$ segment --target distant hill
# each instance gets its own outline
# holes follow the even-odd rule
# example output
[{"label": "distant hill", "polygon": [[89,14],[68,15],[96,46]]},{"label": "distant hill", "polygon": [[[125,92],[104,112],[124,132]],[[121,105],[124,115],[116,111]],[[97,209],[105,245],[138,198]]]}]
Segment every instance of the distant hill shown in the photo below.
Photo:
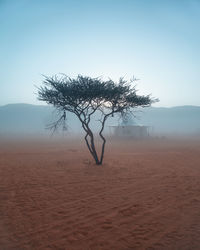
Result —
[{"label": "distant hill", "polygon": [[[177,107],[168,108],[152,107],[143,109],[139,109],[136,113],[135,121],[137,124],[151,126],[155,134],[167,134],[171,133],[176,134],[192,134],[196,133],[200,134],[200,106],[181,106]],[[0,106],[0,134],[22,134],[51,133],[45,129],[46,125],[50,123],[55,120],[56,116],[56,111],[52,107],[48,106],[42,106],[26,104],[8,104],[10,105]],[[81,125],[76,117],[72,114],[68,112],[67,117],[69,128],[69,132],[78,132],[82,131]],[[108,125],[118,125],[118,118],[112,118],[108,121],[107,128],[106,128],[108,132]],[[96,127],[96,126],[94,121],[93,126]],[[94,119],[97,120],[98,116]]]},{"label": "distant hill", "polygon": [[141,123],[146,125],[151,126],[154,128],[155,133],[168,134],[168,133],[179,134],[193,134],[197,133],[200,134],[200,106],[176,106],[178,107],[164,108],[160,108],[151,107],[143,110],[141,117],[138,119],[142,122]]},{"label": "distant hill", "polygon": [[[24,134],[47,134],[51,132],[46,129],[47,125],[54,121],[57,117],[57,113],[53,107],[47,106],[43,106],[27,104],[9,104],[4,106],[0,106],[0,134],[4,133],[5,134],[19,134],[17,133]],[[77,119],[72,114],[68,114],[68,119],[70,119],[70,125],[76,130],[80,129]]]}]

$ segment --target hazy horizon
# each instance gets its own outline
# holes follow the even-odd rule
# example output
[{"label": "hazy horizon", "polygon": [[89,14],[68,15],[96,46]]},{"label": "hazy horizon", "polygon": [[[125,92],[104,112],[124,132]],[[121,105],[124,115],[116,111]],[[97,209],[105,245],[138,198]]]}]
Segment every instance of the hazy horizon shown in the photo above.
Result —
[{"label": "hazy horizon", "polygon": [[[135,116],[129,119],[128,125],[141,126],[145,126],[149,127],[149,133],[151,136],[176,135],[200,135],[200,106],[179,106],[171,108],[162,107],[158,107],[139,109],[135,110]],[[48,135],[52,132],[45,128],[58,118],[58,114],[52,106],[48,105],[15,104],[12,104],[4,106],[0,106],[0,115],[1,119],[0,128],[0,135],[8,135],[43,134]],[[66,123],[68,128],[67,134],[71,133],[74,135],[80,134],[83,130],[80,122],[74,114],[67,112],[67,119]],[[106,123],[104,133],[110,134],[112,126],[120,126],[122,122],[117,115],[109,118]],[[100,126],[99,119],[100,121],[100,115],[97,111],[91,118],[91,122],[90,126],[95,133],[98,133]],[[58,132],[63,132],[61,126]]]},{"label": "hazy horizon", "polygon": [[79,74],[95,77],[100,76],[117,80],[121,75],[128,79],[134,76],[140,79],[137,83],[138,94],[150,94],[161,100],[153,106],[164,107],[169,107],[187,105],[200,106],[199,92],[200,88],[198,71],[200,64],[200,52],[199,48],[200,36],[200,1],[196,0],[171,1],[119,0],[83,1],[77,0],[73,1],[63,0],[54,1],[50,0],[42,2],[38,0],[34,1],[16,0],[10,1],[0,0],[0,28],[1,32],[0,49],[0,63],[5,66],[0,68],[1,79],[0,88],[0,106],[12,103],[26,103],[44,105],[44,103],[38,101],[36,94],[37,90],[35,86],[40,86],[44,78],[42,74],[49,76],[61,73],[74,77]]},{"label": "hazy horizon", "polygon": [[[9,105],[27,105],[42,106],[48,106],[53,107],[53,105],[47,104],[42,102],[36,103],[32,103],[18,102],[15,102],[11,103],[6,103],[1,105],[0,103],[0,107],[1,107]],[[155,104],[152,104],[150,107],[157,108],[169,108],[184,107],[200,107],[200,105],[191,105],[189,104],[185,105],[169,106],[159,106]],[[148,107],[144,107],[146,108],[142,108],[142,109],[146,110],[144,109],[150,108]],[[138,109],[137,107],[136,109]]]}]

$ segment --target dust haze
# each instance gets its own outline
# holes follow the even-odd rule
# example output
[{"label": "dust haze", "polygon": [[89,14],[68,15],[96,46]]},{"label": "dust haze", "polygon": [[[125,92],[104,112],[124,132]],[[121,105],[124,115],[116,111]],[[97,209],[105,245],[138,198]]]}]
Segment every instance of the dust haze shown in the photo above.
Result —
[{"label": "dust haze", "polygon": [[[200,200],[200,171],[199,164],[200,160],[199,113],[200,107],[152,108],[143,113],[139,112],[140,117],[134,126],[146,126],[150,129],[142,137],[132,134],[123,134],[124,128],[116,118],[110,120],[105,132],[107,140],[104,164],[100,166],[96,166],[87,149],[78,124],[74,117],[68,115],[69,129],[65,134],[61,131],[53,136],[43,128],[52,118],[52,109],[45,106],[36,106],[20,104],[0,107],[1,120],[0,163],[0,243],[1,249],[70,249],[74,250],[99,249],[105,250],[116,249],[199,249],[200,243],[200,216],[199,212]],[[114,126],[119,126],[122,130],[122,135],[116,134],[109,130]]]},{"label": "dust haze", "polygon": [[[193,136],[200,135],[200,106],[178,106],[180,107],[165,108],[153,107],[142,109],[135,109],[135,117],[131,124],[131,125],[144,126],[149,126],[149,135],[154,137],[155,136]],[[15,136],[46,135],[47,137],[51,134],[49,130],[45,129],[49,123],[55,120],[58,115],[52,107],[46,106],[41,106],[25,104],[9,104],[11,105],[0,106],[0,135],[4,135]],[[65,134],[68,136],[80,134],[82,131],[81,125],[76,116],[68,112],[67,115],[67,130]],[[110,126],[117,126],[121,125],[121,120],[116,116],[107,120],[105,131],[107,135],[111,135]],[[98,130],[98,114],[93,118],[92,129],[97,132]],[[59,133],[63,135],[62,129]]]}]

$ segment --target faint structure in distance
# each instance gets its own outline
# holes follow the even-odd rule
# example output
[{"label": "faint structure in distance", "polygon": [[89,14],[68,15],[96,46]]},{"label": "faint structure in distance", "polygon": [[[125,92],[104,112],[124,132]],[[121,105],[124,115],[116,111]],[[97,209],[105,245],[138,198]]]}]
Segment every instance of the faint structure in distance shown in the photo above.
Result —
[{"label": "faint structure in distance", "polygon": [[109,126],[110,130],[110,135],[116,137],[122,137],[129,138],[127,137],[140,139],[142,138],[146,138],[149,137],[150,133],[150,126],[148,126],[138,125],[129,114],[129,116],[126,115],[122,120],[122,122],[121,123],[117,125]]}]

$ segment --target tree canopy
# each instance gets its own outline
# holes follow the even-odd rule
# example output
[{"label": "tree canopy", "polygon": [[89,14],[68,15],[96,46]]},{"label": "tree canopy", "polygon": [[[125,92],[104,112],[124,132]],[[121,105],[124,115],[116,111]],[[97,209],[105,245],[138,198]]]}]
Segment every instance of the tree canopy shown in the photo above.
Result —
[{"label": "tree canopy", "polygon": [[[122,116],[132,112],[136,107],[147,107],[157,100],[148,95],[144,96],[138,95],[135,86],[131,86],[135,80],[127,81],[122,78],[121,77],[117,83],[110,79],[105,81],[100,78],[95,78],[79,75],[75,78],[71,78],[67,76],[57,77],[59,76],[45,77],[43,84],[38,91],[38,99],[52,105],[62,113],[58,121],[53,124],[54,129],[58,126],[62,120],[65,120],[66,116],[66,111],[74,113],[79,119],[86,134],[85,139],[87,146],[97,165],[101,165],[103,160],[106,140],[102,133],[104,129],[106,120],[111,116],[118,113]],[[101,119],[98,120],[101,124],[101,128],[99,132],[99,135],[102,140],[102,146],[100,156],[98,156],[94,142],[94,135],[90,126],[92,116],[96,111],[100,111],[101,115]]]}]

